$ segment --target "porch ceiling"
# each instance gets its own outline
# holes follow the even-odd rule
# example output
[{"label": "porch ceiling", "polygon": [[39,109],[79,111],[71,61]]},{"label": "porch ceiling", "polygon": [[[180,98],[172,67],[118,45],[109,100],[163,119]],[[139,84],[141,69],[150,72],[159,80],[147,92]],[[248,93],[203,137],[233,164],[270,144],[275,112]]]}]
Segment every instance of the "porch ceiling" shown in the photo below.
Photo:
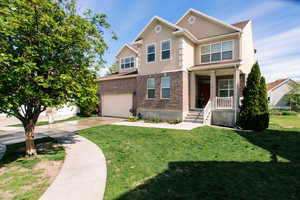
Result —
[{"label": "porch ceiling", "polygon": [[232,60],[234,61],[230,61],[214,63],[201,64],[193,66],[189,68],[189,71],[193,71],[206,70],[223,69],[233,68],[240,65],[241,64],[241,60]]}]

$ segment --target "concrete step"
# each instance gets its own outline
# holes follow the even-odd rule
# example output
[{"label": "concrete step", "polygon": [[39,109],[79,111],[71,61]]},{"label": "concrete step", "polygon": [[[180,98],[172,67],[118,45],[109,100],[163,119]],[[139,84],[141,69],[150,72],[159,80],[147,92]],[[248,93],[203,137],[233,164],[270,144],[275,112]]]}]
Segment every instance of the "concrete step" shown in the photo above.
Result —
[{"label": "concrete step", "polygon": [[184,122],[190,122],[195,123],[199,123],[203,124],[203,120],[195,119],[197,120],[193,119],[185,119]]},{"label": "concrete step", "polygon": [[186,116],[185,120],[186,119],[190,119],[199,120],[203,120],[203,116]]},{"label": "concrete step", "polygon": [[198,116],[203,117],[203,113],[189,113],[185,116],[191,116],[200,117]]}]

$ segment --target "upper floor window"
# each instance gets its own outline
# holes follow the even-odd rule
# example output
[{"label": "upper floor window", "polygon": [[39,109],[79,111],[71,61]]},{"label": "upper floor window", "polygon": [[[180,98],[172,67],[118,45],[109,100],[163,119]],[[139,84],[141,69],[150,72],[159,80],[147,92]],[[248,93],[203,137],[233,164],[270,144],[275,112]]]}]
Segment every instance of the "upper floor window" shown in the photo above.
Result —
[{"label": "upper floor window", "polygon": [[223,41],[225,42],[220,42],[201,46],[201,63],[214,62],[225,60],[229,60],[233,59],[233,41]]},{"label": "upper floor window", "polygon": [[155,50],[156,52],[155,48],[155,44],[150,44],[152,45],[148,45],[147,48],[147,62],[155,62]]},{"label": "upper floor window", "polygon": [[161,98],[165,99],[170,98],[170,77],[162,77],[161,80]]},{"label": "upper floor window", "polygon": [[134,66],[134,57],[129,57],[125,58],[121,58],[121,63],[120,61],[121,65],[121,69],[126,69],[135,67]]},{"label": "upper floor window", "polygon": [[162,41],[161,44],[161,60],[167,60],[171,58],[171,41],[169,40],[165,40],[167,41]]},{"label": "upper floor window", "polygon": [[147,81],[147,98],[150,99],[156,98],[155,97],[155,78],[148,78]]},{"label": "upper floor window", "polygon": [[233,95],[234,90],[233,85],[233,79],[222,79],[218,81],[218,89],[219,87],[218,96],[221,97],[232,97]]}]

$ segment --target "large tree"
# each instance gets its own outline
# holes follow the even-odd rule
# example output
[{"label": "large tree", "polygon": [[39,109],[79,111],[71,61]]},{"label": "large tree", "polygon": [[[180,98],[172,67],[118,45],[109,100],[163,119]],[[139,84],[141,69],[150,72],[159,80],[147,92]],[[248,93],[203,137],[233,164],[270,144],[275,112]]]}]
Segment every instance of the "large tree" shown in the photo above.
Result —
[{"label": "large tree", "polygon": [[104,31],[109,29],[110,25],[106,21],[106,15],[102,14],[94,14],[89,10],[85,11],[83,15],[76,12],[76,3],[72,0],[0,0],[0,113],[5,113],[9,115],[14,116],[20,120],[24,127],[26,138],[26,156],[36,155],[34,143],[34,129],[39,116],[41,112],[45,111],[47,107],[55,107],[70,102],[93,102],[97,101],[97,87],[94,81],[95,79],[97,67],[102,63],[102,57],[107,47],[104,38]]},{"label": "large tree", "polygon": [[259,64],[255,63],[253,66],[251,71],[248,76],[246,86],[243,91],[243,98],[241,110],[239,116],[238,125],[245,129],[249,129],[257,131],[261,131],[268,128],[269,120],[268,102],[267,95],[266,85],[264,77],[261,74]]}]

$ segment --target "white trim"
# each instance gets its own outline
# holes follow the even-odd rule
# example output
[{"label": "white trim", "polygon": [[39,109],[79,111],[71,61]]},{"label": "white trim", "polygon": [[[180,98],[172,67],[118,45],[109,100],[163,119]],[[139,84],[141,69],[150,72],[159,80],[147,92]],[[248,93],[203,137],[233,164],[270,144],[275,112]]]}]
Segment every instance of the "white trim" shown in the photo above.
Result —
[{"label": "white trim", "polygon": [[109,78],[104,78],[102,80],[100,76],[96,81],[97,82],[110,80],[123,79],[137,77],[138,75],[139,74],[136,74],[132,75],[127,75],[123,77],[119,77],[111,78],[107,77]]},{"label": "white trim", "polygon": [[[156,78],[154,77],[149,77],[147,78],[146,91],[146,99],[149,100],[153,100],[157,98],[156,95]],[[154,79],[154,88],[152,88],[148,88],[148,80],[150,79]],[[148,94],[148,90],[151,89],[153,90],[154,89],[154,98],[149,98]]]},{"label": "white trim", "polygon": [[197,10],[190,8],[176,23],[176,25],[183,20],[183,18],[191,12],[193,12],[199,15],[212,21],[220,24],[224,26],[235,30],[240,32],[242,30],[238,28],[233,26],[233,25],[226,23],[215,18],[207,15]]},{"label": "white trim", "polygon": [[194,66],[189,68],[188,71],[197,71],[201,70],[214,69],[220,69],[229,68],[236,67],[236,65],[240,65],[244,62],[240,61],[236,61],[238,62],[228,63],[216,63],[215,65],[199,66]]},{"label": "white trim", "polygon": [[[161,85],[160,83],[160,99],[164,99],[167,100],[171,98],[171,77],[169,76],[163,76],[159,78],[161,79],[160,81]],[[163,98],[162,95],[163,97],[162,92],[163,87],[162,80],[164,78],[165,78],[168,77],[169,79],[169,88],[167,89],[170,89],[170,94],[169,98]],[[166,88],[165,86],[164,88]]]},{"label": "white trim", "polygon": [[[220,90],[226,90],[228,92],[232,90],[233,92],[233,96],[226,96],[229,97],[233,97],[234,95],[234,80],[229,78],[224,78],[226,79],[218,79],[218,95],[216,96],[221,97],[220,94]],[[231,79],[233,83],[232,87],[233,86],[232,88],[220,89],[220,82],[223,81],[230,81]]]},{"label": "white trim", "polygon": [[[218,63],[224,61],[230,61],[234,60],[235,53],[234,48],[235,50],[235,41],[233,40],[225,40],[221,41],[212,43],[204,44],[198,46],[200,54],[196,56],[200,56],[200,64],[207,64]],[[216,44],[219,43],[221,44],[221,58],[219,61],[212,61],[206,62],[202,62],[202,57],[201,59],[202,55],[201,48],[204,46],[208,46],[209,44],[210,48],[210,55],[213,55],[212,54],[211,49],[211,45]],[[227,59],[223,60],[222,58],[223,50],[223,46],[222,44],[225,42],[229,42],[231,41],[232,43],[232,57],[231,59]],[[209,54],[205,54],[203,55],[207,55]],[[210,56],[210,60],[211,60],[211,56]]]},{"label": "white trim", "polygon": [[[171,39],[167,39],[167,40],[164,40],[160,41],[160,61],[168,61],[172,60],[172,40]],[[163,52],[162,48],[162,44],[163,42],[167,42],[168,40],[170,42],[170,58],[166,59],[162,59],[162,52]]]},{"label": "white trim", "polygon": [[[146,52],[146,62],[147,64],[151,64],[156,62],[156,58],[157,52],[156,43],[150,43],[144,46],[146,46],[145,50]],[[152,46],[153,44],[155,48],[154,55],[154,61],[148,62],[148,46]]]},{"label": "white trim", "polygon": [[182,28],[169,22],[166,20],[157,16],[154,16],[142,30],[137,36],[134,40],[136,42],[139,37],[144,33],[149,25],[151,25],[154,20],[156,20],[160,21],[165,24],[175,29],[176,29],[182,30]]},{"label": "white trim", "polygon": [[[133,56],[126,56],[128,57],[123,57],[119,58],[119,69],[122,70],[130,70],[136,68],[136,58]],[[122,59],[125,60],[125,66],[126,64],[126,59],[127,59],[130,58],[130,61],[131,61],[131,58],[133,58],[133,65],[135,66],[131,67],[131,65],[129,68],[125,68],[124,66],[124,68],[120,67],[122,66],[122,61],[121,63]],[[130,63],[132,62],[130,62],[128,62]]]},{"label": "white trim", "polygon": [[126,47],[133,51],[134,53],[138,54],[138,51],[134,49],[134,48],[127,44],[124,44],[121,49],[120,49],[116,55],[116,57],[120,54],[122,50]]}]

